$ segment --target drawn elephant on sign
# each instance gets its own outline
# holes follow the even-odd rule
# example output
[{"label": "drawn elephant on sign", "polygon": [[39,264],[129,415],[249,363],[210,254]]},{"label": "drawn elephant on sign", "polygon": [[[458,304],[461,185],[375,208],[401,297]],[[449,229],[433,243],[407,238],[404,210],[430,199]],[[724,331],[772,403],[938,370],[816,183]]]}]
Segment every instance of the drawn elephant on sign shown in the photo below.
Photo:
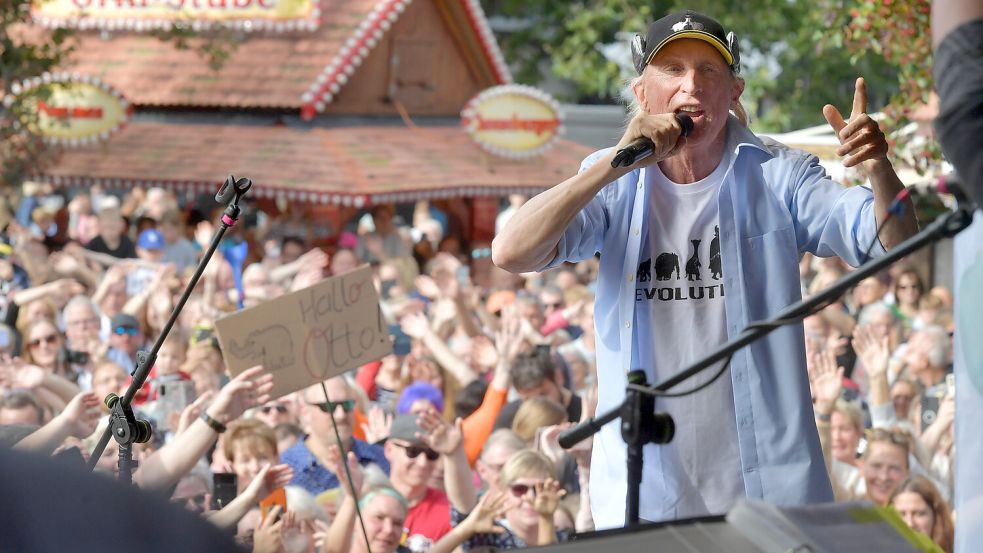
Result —
[{"label": "drawn elephant on sign", "polygon": [[294,346],[288,329],[282,325],[274,325],[250,332],[242,343],[234,339],[230,339],[229,353],[240,359],[248,359],[261,364],[269,371],[275,371],[294,364]]},{"label": "drawn elephant on sign", "polygon": [[669,252],[663,252],[656,258],[654,267],[657,281],[669,280],[672,276],[673,270],[676,274],[676,279],[679,279],[679,260],[677,254]]}]

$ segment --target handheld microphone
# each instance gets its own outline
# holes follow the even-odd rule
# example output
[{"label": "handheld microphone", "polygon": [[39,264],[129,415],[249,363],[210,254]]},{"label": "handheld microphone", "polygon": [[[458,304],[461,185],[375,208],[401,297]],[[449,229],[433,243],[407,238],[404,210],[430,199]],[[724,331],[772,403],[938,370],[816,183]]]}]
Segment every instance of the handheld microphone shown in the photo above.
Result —
[{"label": "handheld microphone", "polygon": [[[634,141],[627,146],[619,150],[611,163],[612,167],[626,167],[646,158],[654,153],[654,144],[650,138],[642,137]],[[690,116],[684,113],[676,113],[674,116],[682,128],[681,136],[686,137],[692,132],[694,125]]]}]

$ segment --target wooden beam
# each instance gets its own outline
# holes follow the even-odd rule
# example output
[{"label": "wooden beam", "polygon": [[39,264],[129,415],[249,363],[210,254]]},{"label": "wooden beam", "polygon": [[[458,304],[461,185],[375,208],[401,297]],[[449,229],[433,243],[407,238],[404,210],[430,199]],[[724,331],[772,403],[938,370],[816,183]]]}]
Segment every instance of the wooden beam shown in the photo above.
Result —
[{"label": "wooden beam", "polygon": [[435,5],[443,18],[451,35],[465,58],[467,64],[476,80],[486,88],[498,84],[494,73],[485,56],[479,39],[471,27],[469,20],[461,5],[459,0],[434,0]]}]

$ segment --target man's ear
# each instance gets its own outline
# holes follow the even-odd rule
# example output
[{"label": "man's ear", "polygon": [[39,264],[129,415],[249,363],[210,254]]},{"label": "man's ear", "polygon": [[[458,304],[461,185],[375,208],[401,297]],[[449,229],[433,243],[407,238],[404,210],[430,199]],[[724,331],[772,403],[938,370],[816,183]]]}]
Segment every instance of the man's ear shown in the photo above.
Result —
[{"label": "man's ear", "polygon": [[740,99],[743,92],[746,84],[743,78],[735,76],[732,96],[732,103],[737,103]]},{"label": "man's ear", "polygon": [[643,112],[647,112],[647,97],[645,89],[643,85],[644,77],[644,71],[643,74],[634,80],[632,84],[632,90],[640,107],[641,107]]}]

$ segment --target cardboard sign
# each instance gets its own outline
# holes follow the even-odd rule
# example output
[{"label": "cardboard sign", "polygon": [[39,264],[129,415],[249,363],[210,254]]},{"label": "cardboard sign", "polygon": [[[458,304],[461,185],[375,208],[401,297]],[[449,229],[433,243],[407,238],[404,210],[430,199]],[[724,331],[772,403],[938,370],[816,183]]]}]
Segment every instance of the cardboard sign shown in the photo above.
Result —
[{"label": "cardboard sign", "polygon": [[371,268],[364,266],[354,271],[327,279],[301,291],[291,293],[220,319],[214,324],[229,372],[234,376],[253,366],[262,364],[274,377],[273,398],[297,391],[380,358],[392,352],[388,329],[381,315],[377,293],[373,285]]}]

